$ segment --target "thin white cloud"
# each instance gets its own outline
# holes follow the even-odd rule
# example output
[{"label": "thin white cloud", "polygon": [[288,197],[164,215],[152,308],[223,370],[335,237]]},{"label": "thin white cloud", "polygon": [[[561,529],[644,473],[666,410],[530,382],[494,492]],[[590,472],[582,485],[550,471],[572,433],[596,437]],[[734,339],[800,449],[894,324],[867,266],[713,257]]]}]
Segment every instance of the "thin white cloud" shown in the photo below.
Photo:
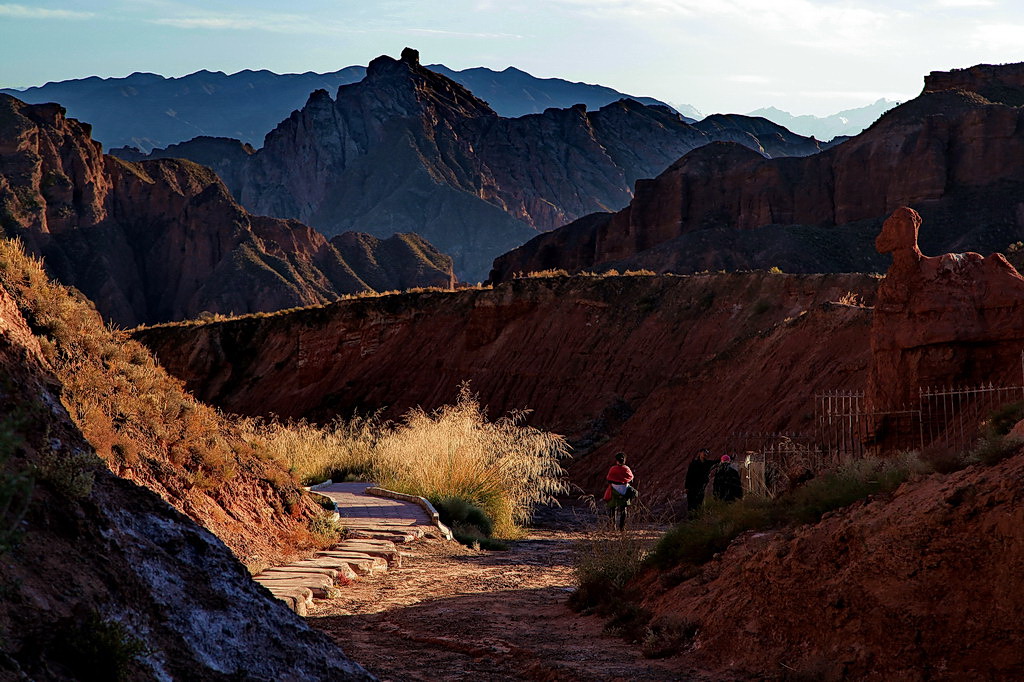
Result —
[{"label": "thin white cloud", "polygon": [[744,84],[766,85],[772,82],[771,78],[765,76],[749,74],[737,74],[726,77],[729,81]]},{"label": "thin white cloud", "polygon": [[991,49],[1020,51],[1022,43],[1021,38],[1024,34],[1024,25],[1009,23],[994,23],[992,24],[980,24],[975,27],[971,36],[972,42],[977,46]]},{"label": "thin white cloud", "polygon": [[513,38],[520,39],[525,37],[519,34],[503,33],[467,32],[419,28],[397,29],[398,32],[417,35],[435,35],[455,37],[482,38]]},{"label": "thin white cloud", "polygon": [[89,19],[96,15],[91,12],[84,12],[68,10],[51,9],[36,7],[29,7],[18,4],[0,4],[0,16],[25,19],[50,19],[73,20]]},{"label": "thin white cloud", "polygon": [[985,7],[993,7],[997,5],[996,0],[936,0],[936,5],[942,7],[962,8]]},{"label": "thin white cloud", "polygon": [[321,34],[360,33],[365,32],[337,22],[319,20],[310,16],[270,14],[265,15],[196,13],[192,15],[171,18],[167,17],[148,20],[150,23],[184,29],[209,30],[215,31],[236,30],[242,31],[255,30],[277,33],[298,34]]},{"label": "thin white cloud", "polygon": [[433,35],[457,38],[484,38],[488,39],[511,38],[520,39],[522,35],[509,33],[458,31],[414,27],[356,28],[352,24],[305,16],[285,14],[215,14],[198,12],[189,16],[151,19],[149,23],[189,30],[232,31],[248,31],[252,30],[276,33],[322,35],[377,33],[386,33],[420,35]]}]

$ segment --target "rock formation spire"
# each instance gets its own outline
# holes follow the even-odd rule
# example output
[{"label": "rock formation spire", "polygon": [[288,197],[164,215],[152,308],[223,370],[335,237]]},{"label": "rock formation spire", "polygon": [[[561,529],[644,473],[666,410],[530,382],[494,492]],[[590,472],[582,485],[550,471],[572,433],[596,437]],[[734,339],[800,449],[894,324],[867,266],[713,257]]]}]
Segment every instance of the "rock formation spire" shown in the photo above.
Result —
[{"label": "rock formation spire", "polygon": [[411,66],[419,66],[420,64],[419,54],[418,50],[409,47],[405,47],[402,51],[400,58],[401,61],[410,65]]}]

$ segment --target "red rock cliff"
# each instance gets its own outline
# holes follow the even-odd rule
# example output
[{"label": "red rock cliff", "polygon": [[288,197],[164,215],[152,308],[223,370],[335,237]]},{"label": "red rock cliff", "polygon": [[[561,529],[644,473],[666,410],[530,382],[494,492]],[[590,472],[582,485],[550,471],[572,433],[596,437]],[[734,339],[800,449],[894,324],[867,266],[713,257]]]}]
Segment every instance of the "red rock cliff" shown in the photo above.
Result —
[{"label": "red rock cliff", "polygon": [[[618,213],[546,233],[496,260],[490,279],[503,282],[515,273],[557,267],[573,271],[611,264],[684,272],[710,267],[766,267],[777,265],[793,271],[874,270],[878,262],[869,246],[881,220],[899,206],[914,206],[934,225],[926,246],[936,251],[997,250],[1024,236],[1024,222],[1018,209],[1024,166],[1024,111],[1010,94],[1024,98],[1018,66],[977,68],[949,77],[929,76],[929,87],[917,98],[888,112],[862,134],[819,154],[804,158],[767,159],[732,144],[710,145],[689,153],[654,180],[639,183],[632,204]],[[789,244],[765,247],[762,230]],[[978,93],[1000,94],[992,102]],[[843,253],[855,249],[856,259]]]},{"label": "red rock cliff", "polygon": [[590,487],[616,449],[626,449],[652,490],[676,490],[691,455],[701,445],[724,449],[737,431],[798,431],[812,427],[814,391],[863,387],[868,360],[869,310],[848,306],[822,306],[852,291],[870,300],[876,280],[866,276],[793,276],[758,273],[715,276],[522,279],[493,289],[392,296],[343,302],[317,309],[196,326],[160,327],[139,331],[138,338],[155,350],[163,365],[204,400],[231,412],[321,417],[387,408],[391,417],[416,404],[431,409],[454,399],[460,381],[470,380],[494,415],[515,408],[533,408],[533,424],[568,435],[578,450],[572,469],[575,481]]},{"label": "red rock cliff", "polygon": [[454,258],[459,276],[474,282],[484,278],[495,256],[526,241],[540,230],[549,230],[588,213],[620,209],[629,202],[635,181],[657,175],[682,154],[712,140],[733,139],[765,155],[805,155],[819,152],[819,142],[794,134],[766,120],[740,116],[720,117],[692,126],[668,108],[623,100],[590,112],[582,105],[514,118],[503,118],[459,84],[420,65],[417,52],[407,48],[398,60],[383,55],[369,63],[364,81],[340,87],[334,100],[324,89],[312,93],[307,103],[267,135],[264,148],[251,155],[236,146],[204,137],[154,154],[176,154],[216,166],[244,207],[259,213],[302,220],[329,235],[352,229],[388,236],[398,228],[419,233]]}]

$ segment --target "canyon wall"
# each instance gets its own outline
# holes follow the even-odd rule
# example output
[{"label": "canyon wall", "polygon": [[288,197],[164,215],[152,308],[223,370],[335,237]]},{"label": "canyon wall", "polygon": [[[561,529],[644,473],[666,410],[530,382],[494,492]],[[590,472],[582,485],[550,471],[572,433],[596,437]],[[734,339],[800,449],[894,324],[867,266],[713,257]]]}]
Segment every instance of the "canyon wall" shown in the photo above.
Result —
[{"label": "canyon wall", "polygon": [[759,272],[685,277],[532,278],[517,280],[492,289],[408,294],[364,299],[263,317],[246,317],[215,323],[155,327],[137,332],[137,338],[153,349],[163,365],[201,399],[230,412],[321,418],[387,409],[386,416],[397,417],[413,405],[432,409],[455,399],[459,383],[468,379],[494,417],[517,408],[532,408],[531,424],[568,435],[578,454],[569,466],[575,481],[590,490],[617,449],[625,449],[651,491],[678,489],[690,457],[701,446],[726,449],[739,431],[801,431],[812,429],[815,391],[863,388],[869,359],[870,308],[830,303],[841,299],[871,301],[878,279],[863,275],[795,276]]}]

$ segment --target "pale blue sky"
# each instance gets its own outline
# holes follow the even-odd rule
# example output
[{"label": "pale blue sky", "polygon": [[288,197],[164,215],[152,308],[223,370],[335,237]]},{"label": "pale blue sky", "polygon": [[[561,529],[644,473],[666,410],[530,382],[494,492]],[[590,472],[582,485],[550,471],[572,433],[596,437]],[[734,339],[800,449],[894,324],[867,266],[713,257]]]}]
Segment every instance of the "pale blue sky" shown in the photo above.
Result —
[{"label": "pale blue sky", "polygon": [[264,68],[279,72],[328,71],[366,62],[380,54],[398,55],[405,45],[418,48],[425,63],[439,62],[456,69],[479,66],[501,69],[512,64],[535,75],[604,84],[629,93],[694,105],[706,113],[721,111],[745,112],[769,104],[796,113],[827,114],[885,97],[903,100],[918,94],[926,72],[970,65],[1024,61],[1024,4],[1015,0],[671,0],[367,0],[252,0],[245,2],[222,0],[0,0],[0,87],[17,87],[91,75],[122,76],[140,70],[176,77],[203,68],[228,72]]}]

